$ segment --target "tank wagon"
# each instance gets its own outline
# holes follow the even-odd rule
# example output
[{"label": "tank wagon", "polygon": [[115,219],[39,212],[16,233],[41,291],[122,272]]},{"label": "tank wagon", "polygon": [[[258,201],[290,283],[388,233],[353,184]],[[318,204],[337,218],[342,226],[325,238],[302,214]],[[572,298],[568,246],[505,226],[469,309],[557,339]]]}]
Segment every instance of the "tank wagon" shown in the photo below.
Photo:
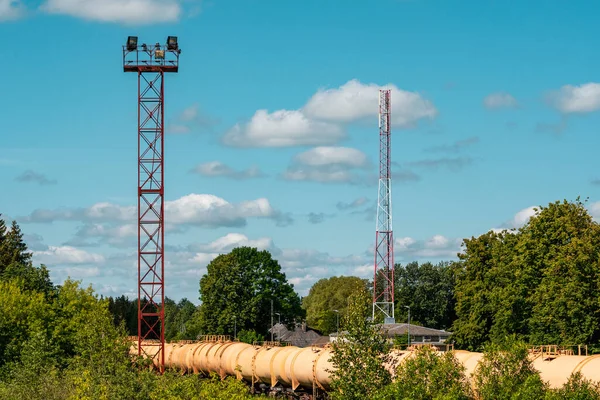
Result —
[{"label": "tank wagon", "polygon": [[[318,392],[326,392],[330,389],[331,379],[330,374],[335,368],[329,360],[332,353],[332,348],[264,345],[255,345],[234,341],[201,341],[199,342],[182,342],[165,344],[165,368],[178,370],[184,373],[206,374],[215,373],[222,378],[229,376],[246,381],[252,387],[264,392],[291,392],[306,393],[307,398],[314,398]],[[534,366],[540,373],[542,379],[550,384],[550,388],[558,388],[565,384],[572,373],[579,372],[587,379],[600,382],[600,355],[585,356],[579,355],[546,354],[538,352],[530,355]],[[484,353],[455,350],[455,356],[465,367],[467,376],[473,374]],[[409,350],[392,350],[391,362],[386,367],[393,375],[397,366],[415,353]],[[150,357],[152,350],[156,351],[157,346],[146,346],[145,350]],[[131,354],[137,354],[137,343],[131,347]],[[154,366],[158,367],[160,359],[154,356]]]}]

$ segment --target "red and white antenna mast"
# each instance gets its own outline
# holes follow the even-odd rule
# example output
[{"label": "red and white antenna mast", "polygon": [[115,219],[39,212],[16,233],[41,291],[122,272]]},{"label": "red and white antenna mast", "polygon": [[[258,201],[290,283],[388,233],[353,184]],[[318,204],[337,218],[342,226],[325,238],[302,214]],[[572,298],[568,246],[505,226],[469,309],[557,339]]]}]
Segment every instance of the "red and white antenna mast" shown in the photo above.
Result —
[{"label": "red and white antenna mast", "polygon": [[394,253],[392,220],[391,175],[391,131],[390,127],[391,107],[391,90],[379,90],[379,129],[380,151],[378,201],[377,210],[375,256],[373,290],[373,321],[377,323],[383,315],[383,323],[395,323],[394,310]]}]

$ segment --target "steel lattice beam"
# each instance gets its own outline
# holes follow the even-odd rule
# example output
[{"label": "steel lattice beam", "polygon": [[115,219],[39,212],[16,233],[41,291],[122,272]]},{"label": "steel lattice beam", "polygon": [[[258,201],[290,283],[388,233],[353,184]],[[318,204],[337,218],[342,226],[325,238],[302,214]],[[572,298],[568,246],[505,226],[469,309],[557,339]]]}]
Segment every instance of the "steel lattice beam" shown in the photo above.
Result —
[{"label": "steel lattice beam", "polygon": [[179,48],[172,49],[157,44],[150,47],[144,45],[130,49],[123,47],[123,64],[125,72],[136,72],[138,76],[138,181],[137,185],[138,203],[138,354],[147,356],[151,358],[158,357],[161,374],[164,370],[165,328],[164,297],[165,278],[164,237],[164,113],[164,73],[169,72],[178,72]]},{"label": "steel lattice beam", "polygon": [[394,322],[394,250],[393,241],[391,185],[392,181],[391,172],[391,126],[390,122],[391,112],[391,90],[380,90],[379,105],[379,131],[380,153],[378,199],[376,223],[376,234],[373,291],[373,313],[372,317],[375,322],[382,315],[385,322]]},{"label": "steel lattice beam", "polygon": [[139,71],[138,76],[138,220],[138,343],[140,351],[142,342],[156,343],[159,347],[155,354],[164,361],[164,191],[164,71],[144,72]]}]

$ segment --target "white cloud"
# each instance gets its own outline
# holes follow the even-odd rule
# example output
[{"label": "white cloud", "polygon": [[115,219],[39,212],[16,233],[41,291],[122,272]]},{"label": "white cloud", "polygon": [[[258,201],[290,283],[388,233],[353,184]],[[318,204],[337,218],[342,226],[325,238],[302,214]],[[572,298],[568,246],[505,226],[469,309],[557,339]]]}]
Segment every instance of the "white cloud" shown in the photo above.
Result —
[{"label": "white cloud", "polygon": [[246,169],[239,171],[235,170],[229,166],[219,161],[212,161],[200,164],[193,169],[192,172],[197,173],[203,176],[212,177],[224,177],[237,180],[241,180],[261,177],[264,176],[263,174],[257,166],[252,166]]},{"label": "white cloud", "polygon": [[598,110],[600,109],[600,83],[591,82],[577,86],[569,85],[562,86],[560,89],[549,94],[548,99],[553,106],[563,113],[586,113]]},{"label": "white cloud", "polygon": [[39,8],[43,11],[52,14],[60,14],[90,20],[104,22],[121,23],[138,25],[154,23],[173,22],[179,20],[182,13],[182,8],[180,2],[175,0],[104,0],[100,1],[96,0],[48,0]]},{"label": "white cloud", "polygon": [[5,21],[14,20],[20,18],[24,13],[24,6],[21,0],[0,0],[0,21]]},{"label": "white cloud", "polygon": [[[303,152],[295,156],[291,164],[283,174],[283,178],[288,180],[363,184],[367,184],[367,176],[363,173],[358,173],[353,169],[367,169],[370,165],[366,155],[357,149],[344,147],[316,147],[316,148]],[[377,179],[373,179],[374,184]]]},{"label": "white cloud", "polygon": [[447,260],[452,259],[456,259],[457,253],[461,252],[460,246],[463,240],[459,238],[451,239],[441,235],[435,235],[427,240],[419,240],[409,237],[397,238],[395,241],[395,252],[398,260],[411,261],[415,259],[443,259]]},{"label": "white cloud", "polygon": [[33,257],[37,262],[49,265],[72,264],[86,264],[101,263],[105,261],[104,256],[94,253],[90,253],[80,249],[70,246],[49,246],[47,250],[33,252]]},{"label": "white cloud", "polygon": [[391,89],[392,112],[391,116],[393,125],[404,127],[414,125],[418,120],[426,118],[432,119],[437,115],[438,111],[432,103],[417,93],[405,91],[392,84],[381,86],[373,83],[364,84],[354,78],[338,88],[318,90],[304,106],[303,110],[307,116],[318,119],[335,122],[347,123],[370,117],[374,118],[378,115],[379,89]]},{"label": "white cloud", "polygon": [[598,201],[590,204],[589,209],[590,214],[594,219],[599,220],[600,220],[600,201]]},{"label": "white cloud", "polygon": [[[268,199],[262,198],[233,204],[220,197],[208,194],[190,194],[171,201],[165,201],[165,209],[166,229],[175,229],[179,226],[192,225],[210,227],[245,226],[248,218],[267,218],[272,219],[280,226],[284,226],[293,222],[290,216],[273,208]],[[137,208],[133,206],[121,206],[105,202],[101,202],[86,208],[47,210],[35,210],[28,216],[19,217],[18,221],[33,223],[50,223],[54,221],[80,221],[85,223],[94,222],[102,223],[121,222],[128,224],[135,224],[137,217]],[[105,236],[98,231],[99,227],[91,227],[96,230],[96,236]],[[120,229],[130,229],[122,227]]]},{"label": "white cloud", "polygon": [[450,240],[447,238],[441,235],[434,235],[433,237],[429,239],[426,243],[426,247],[429,248],[445,248],[449,246]]},{"label": "white cloud", "polygon": [[246,235],[238,233],[230,233],[213,241],[202,247],[207,251],[214,252],[225,253],[231,251],[233,248],[242,246],[255,247],[262,250],[273,248],[273,243],[272,238],[264,237],[253,240],[249,239]]},{"label": "white cloud", "polygon": [[[516,233],[516,230],[524,226],[528,222],[530,218],[537,214],[539,211],[539,207],[531,206],[518,211],[510,220],[503,223],[498,227],[490,229],[492,231],[496,233],[500,233],[506,230],[509,233]],[[538,211],[534,210],[538,207]]]},{"label": "white cloud", "polygon": [[[91,223],[86,223],[78,228],[73,238],[63,244],[68,245],[84,247],[85,246],[96,246],[104,243],[117,247],[131,247],[135,246],[135,240],[132,238],[137,238],[138,230],[137,225],[133,224],[113,224]],[[96,242],[90,242],[89,240],[94,238],[99,240]]]},{"label": "white cloud", "polygon": [[200,105],[196,103],[184,109],[172,122],[167,125],[166,130],[167,134],[186,134],[195,131],[211,131],[219,122],[219,120],[207,114],[201,110]]},{"label": "white cloud", "polygon": [[535,212],[536,206],[532,206],[521,210],[517,213],[515,215],[512,221],[513,227],[517,228],[522,226],[526,224],[530,218],[536,214],[536,210]]},{"label": "white cloud", "polygon": [[166,218],[173,224],[190,224],[215,227],[218,226],[244,226],[246,223],[246,218],[275,218],[278,213],[274,210],[266,197],[248,201],[244,201],[234,205],[219,197],[207,194],[190,194],[174,201],[166,202],[165,207]]},{"label": "white cloud", "polygon": [[416,240],[410,237],[402,237],[404,238],[399,238],[395,239],[395,250],[405,250],[409,249],[412,245],[416,244],[418,242]]},{"label": "white cloud", "polygon": [[518,106],[517,100],[511,95],[507,93],[503,92],[496,92],[498,93],[493,93],[485,97],[483,101],[484,106],[489,109],[510,108],[514,108]]},{"label": "white cloud", "polygon": [[295,110],[279,110],[269,114],[267,110],[258,110],[249,122],[242,124],[238,123],[225,134],[222,139],[224,144],[237,147],[282,147],[304,145],[325,145],[335,143],[344,137],[344,132],[339,126],[325,122],[318,121],[307,118],[302,112]]},{"label": "white cloud", "polygon": [[301,153],[295,156],[295,160],[299,163],[309,166],[318,167],[330,165],[335,165],[346,166],[352,168],[359,168],[368,166],[368,160],[366,155],[361,151],[353,148],[343,147],[329,147],[321,146]]},{"label": "white cloud", "polygon": [[297,110],[279,110],[271,113],[263,109],[257,111],[249,122],[242,124],[238,123],[225,134],[222,139],[223,143],[230,146],[247,147],[323,146],[336,144],[346,136],[341,125],[347,123],[374,117],[375,124],[378,113],[379,89],[392,89],[392,124],[401,127],[413,126],[419,119],[434,118],[438,112],[434,105],[419,94],[402,90],[391,84],[382,86],[374,84],[364,84],[356,80],[351,80],[338,88],[318,90],[308,101],[305,106]]}]

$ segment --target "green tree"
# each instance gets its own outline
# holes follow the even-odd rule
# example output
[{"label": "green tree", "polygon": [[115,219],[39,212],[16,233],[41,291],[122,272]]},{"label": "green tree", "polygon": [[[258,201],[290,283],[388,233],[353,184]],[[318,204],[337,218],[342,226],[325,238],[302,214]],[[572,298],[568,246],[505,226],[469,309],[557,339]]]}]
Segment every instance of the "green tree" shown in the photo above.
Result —
[{"label": "green tree", "polygon": [[242,330],[237,333],[237,339],[242,342],[250,344],[252,344],[255,342],[261,342],[265,340],[264,336],[256,333],[255,331],[251,330]]},{"label": "green tree", "polygon": [[507,335],[516,334],[520,339],[536,344],[591,344],[600,342],[600,303],[596,300],[600,295],[600,225],[593,221],[582,202],[578,199],[574,202],[554,202],[545,207],[539,207],[536,214],[519,231],[489,232],[477,238],[464,239],[465,251],[460,257],[456,272],[457,282],[455,291],[457,318],[452,327],[453,336],[459,346],[478,351],[488,341],[498,341]]},{"label": "green tree", "polygon": [[7,230],[4,221],[0,225],[0,272],[2,272],[12,264],[29,265],[31,261],[31,254],[28,250],[23,238],[23,234],[19,226],[16,221],[12,222],[11,228]]},{"label": "green tree", "polygon": [[124,295],[114,298],[108,296],[108,308],[113,317],[114,326],[119,326],[120,324],[124,324],[127,334],[131,336],[137,335],[138,326],[137,324],[138,310],[137,299],[131,300]]},{"label": "green tree", "polygon": [[174,319],[173,324],[176,326],[177,332],[174,339],[179,340],[189,340],[196,339],[196,335],[193,328],[188,332],[189,323],[199,307],[196,306],[186,298],[184,298],[179,301],[177,305],[178,309],[178,313],[176,318]]},{"label": "green tree", "polygon": [[0,281],[0,365],[17,362],[20,358],[24,348],[24,344],[37,335],[51,337],[49,330],[53,317],[53,313],[43,294],[24,290],[18,281]]},{"label": "green tree", "polygon": [[[311,287],[307,296],[302,299],[302,305],[306,312],[307,322],[308,326],[317,329],[326,335],[336,331],[338,322],[341,317],[347,313],[348,299],[351,295],[361,288],[366,288],[368,284],[367,280],[351,276],[341,276],[339,277],[324,278],[318,281]],[[336,315],[335,309],[341,315]]]},{"label": "green tree", "polygon": [[446,262],[441,262],[435,265],[429,262],[421,264],[417,262],[412,262],[404,266],[396,263],[394,271],[395,300],[396,304],[395,316],[397,321],[407,321],[407,309],[403,306],[409,306],[411,313],[411,322],[419,323],[425,326],[437,329],[449,329],[455,318],[455,305],[454,294],[455,280],[454,263]]},{"label": "green tree", "polygon": [[452,352],[445,352],[440,354],[430,347],[424,346],[415,350],[412,357],[400,363],[396,371],[396,380],[386,387],[375,399],[382,400],[405,399],[417,400],[468,400],[472,398],[471,389],[465,373],[465,368],[456,358]]},{"label": "green tree", "polygon": [[202,302],[198,316],[200,329],[205,334],[234,334],[234,317],[237,318],[237,330],[248,329],[266,336],[271,324],[271,301],[273,301],[273,310],[281,314],[282,323],[290,323],[304,316],[299,297],[287,280],[277,261],[273,259],[267,250],[259,251],[255,248],[241,247],[233,249],[230,253],[217,256],[207,267],[207,273],[200,279],[200,298]]},{"label": "green tree", "polygon": [[332,343],[333,354],[330,360],[336,368],[332,373],[331,388],[331,398],[348,400],[373,398],[377,391],[391,382],[391,376],[389,372],[384,366],[390,359],[389,351],[391,346],[379,330],[377,325],[370,321],[372,298],[370,292],[362,288],[348,298],[349,303],[347,315],[343,318],[343,328],[345,332],[341,334],[340,338]]},{"label": "green tree", "polygon": [[475,388],[478,398],[485,400],[505,400],[514,399],[531,400],[544,399],[548,386],[542,381],[538,372],[533,367],[532,362],[528,357],[528,348],[526,344],[515,339],[515,337],[510,337],[499,343],[487,346],[475,372],[473,378]]},{"label": "green tree", "polygon": [[547,400],[600,400],[600,383],[591,381],[583,377],[579,371],[570,376],[566,384],[561,387],[560,389],[549,391],[546,397]]},{"label": "green tree", "polygon": [[594,222],[582,203],[578,199],[575,203],[557,202],[541,208],[539,215],[531,220],[521,233],[519,257],[533,261],[539,272],[534,275],[536,286],[530,297],[531,308],[531,317],[529,321],[530,341],[539,344],[549,343],[570,344],[597,343],[600,339],[600,266],[600,225]]}]

